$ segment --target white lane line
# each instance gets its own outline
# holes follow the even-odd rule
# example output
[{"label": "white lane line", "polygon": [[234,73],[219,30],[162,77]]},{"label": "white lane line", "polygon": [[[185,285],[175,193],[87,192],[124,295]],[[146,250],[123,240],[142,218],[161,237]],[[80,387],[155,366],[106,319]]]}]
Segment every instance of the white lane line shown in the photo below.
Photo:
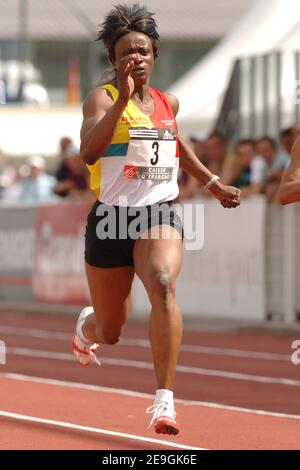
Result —
[{"label": "white lane line", "polygon": [[[154,395],[123,389],[114,388],[82,383],[58,380],[12,373],[0,373],[0,379],[2,378],[6,379],[40,384],[51,385],[89,391],[113,394],[130,397],[154,400]],[[210,402],[190,400],[174,399],[175,403],[181,404],[187,406],[198,406],[228,411],[238,412],[271,417],[298,420],[300,420],[300,415],[290,414],[247,408],[240,407]]]},{"label": "white lane line", "polygon": [[[181,347],[181,352],[200,353],[198,354],[217,355],[247,358],[280,361],[290,361],[290,356],[281,354],[259,352],[242,350],[227,348],[212,347],[193,345],[187,345],[183,344]],[[127,338],[122,338],[119,344],[129,346],[137,346],[146,348],[150,348],[150,342],[146,340],[133,339]]]},{"label": "white lane line", "polygon": [[0,325],[0,333],[3,334],[30,337],[44,339],[66,340],[70,339],[71,334],[69,334],[62,332],[58,332],[49,330],[45,330],[28,328],[5,326]]},{"label": "white lane line", "polygon": [[[300,387],[300,381],[287,378],[281,378],[246,374],[227,371],[201,368],[178,365],[176,369],[177,372],[216,377],[237,380],[264,383],[269,383],[296,387]],[[75,361],[73,354],[39,350],[23,348],[7,348],[6,350],[7,354],[17,355],[29,357],[35,357],[47,359],[51,359],[65,361]],[[153,370],[153,364],[148,362],[119,359],[105,357],[100,359],[101,364],[122,367],[126,367],[142,369],[148,369]]]},{"label": "white lane line", "polygon": [[[257,359],[277,361],[290,361],[290,355],[242,350],[229,348],[224,348],[193,345],[187,345],[183,344],[181,347],[181,352],[186,352],[211,355],[218,355],[234,357],[240,357],[253,359]],[[60,332],[27,328],[19,328],[7,326],[0,326],[0,334],[4,334],[37,338],[53,340],[70,341],[71,334]],[[129,338],[122,338],[118,344],[120,345],[134,347],[150,348],[150,344],[149,340]]]},{"label": "white lane line", "polygon": [[187,445],[179,444],[172,442],[164,441],[131,434],[116,432],[104,429],[93,427],[88,426],[84,426],[66,422],[40,418],[26,415],[8,412],[0,410],[0,416],[20,421],[30,422],[40,424],[50,425],[56,427],[64,428],[99,434],[107,436],[115,437],[149,443],[157,444],[169,447],[192,450],[208,450],[203,448],[193,447]]}]

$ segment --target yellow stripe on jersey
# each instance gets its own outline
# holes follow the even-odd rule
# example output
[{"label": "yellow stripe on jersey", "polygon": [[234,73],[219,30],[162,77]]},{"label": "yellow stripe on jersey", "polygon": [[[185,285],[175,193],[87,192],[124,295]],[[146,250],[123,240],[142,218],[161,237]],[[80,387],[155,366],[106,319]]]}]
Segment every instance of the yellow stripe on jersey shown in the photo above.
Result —
[{"label": "yellow stripe on jersey", "polygon": [[95,194],[97,198],[99,198],[100,192],[101,167],[100,158],[92,165],[86,164],[86,165],[90,173],[90,188]]}]

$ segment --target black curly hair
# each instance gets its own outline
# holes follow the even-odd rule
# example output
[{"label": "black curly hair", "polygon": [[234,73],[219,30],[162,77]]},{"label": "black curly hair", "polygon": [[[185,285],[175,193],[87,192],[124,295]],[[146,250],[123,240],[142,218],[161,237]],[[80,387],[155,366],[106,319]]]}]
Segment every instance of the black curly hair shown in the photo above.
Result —
[{"label": "black curly hair", "polygon": [[102,41],[108,53],[109,58],[112,63],[115,58],[114,51],[114,47],[117,41],[123,36],[132,31],[136,31],[147,35],[150,39],[153,46],[154,58],[158,57],[158,49],[159,35],[157,31],[157,25],[155,19],[153,18],[154,14],[148,11],[146,7],[137,3],[132,5],[120,4],[114,5],[114,7],[106,16],[104,21],[100,26],[101,28],[98,32],[97,39]]}]

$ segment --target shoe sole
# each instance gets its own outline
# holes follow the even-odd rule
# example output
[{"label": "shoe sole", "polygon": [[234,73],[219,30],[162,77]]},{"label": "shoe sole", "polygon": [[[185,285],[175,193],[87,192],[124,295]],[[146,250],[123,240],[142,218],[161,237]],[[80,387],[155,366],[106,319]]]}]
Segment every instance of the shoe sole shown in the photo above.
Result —
[{"label": "shoe sole", "polygon": [[166,419],[161,419],[155,424],[154,429],[157,434],[176,435],[179,433],[179,426],[178,424]]},{"label": "shoe sole", "polygon": [[[76,354],[75,350],[78,349],[78,348],[75,343],[75,334],[72,339],[72,347],[73,353],[77,361],[81,366],[85,367],[90,365],[92,361],[92,359],[89,360],[89,362],[83,363],[81,362]],[[81,354],[84,354],[82,353],[78,352]]]}]

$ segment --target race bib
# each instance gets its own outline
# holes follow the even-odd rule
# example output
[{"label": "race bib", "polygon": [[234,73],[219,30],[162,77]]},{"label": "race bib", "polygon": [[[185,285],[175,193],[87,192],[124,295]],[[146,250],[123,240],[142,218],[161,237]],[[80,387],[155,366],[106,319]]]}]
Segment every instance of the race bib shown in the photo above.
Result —
[{"label": "race bib", "polygon": [[150,129],[146,128],[129,128],[130,140],[127,155],[125,161],[124,172],[123,177],[127,179],[159,180],[163,181],[172,179],[172,175],[175,164],[176,152],[176,135],[172,128],[154,128]]}]

